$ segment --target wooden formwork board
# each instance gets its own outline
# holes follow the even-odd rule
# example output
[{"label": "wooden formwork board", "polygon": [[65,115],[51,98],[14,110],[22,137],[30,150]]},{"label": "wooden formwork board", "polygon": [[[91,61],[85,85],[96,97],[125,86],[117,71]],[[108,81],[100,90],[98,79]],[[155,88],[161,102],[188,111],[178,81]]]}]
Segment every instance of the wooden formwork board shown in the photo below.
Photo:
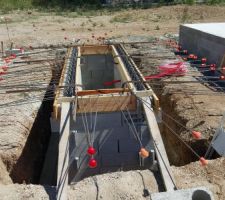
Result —
[{"label": "wooden formwork board", "polygon": [[[60,95],[61,91],[59,88],[55,93],[55,97],[53,105],[53,110],[52,117],[55,119],[59,118],[60,112],[60,104],[58,103],[58,99]],[[71,49],[70,47],[67,51],[66,60],[65,60],[61,74],[61,76],[59,82],[59,86],[63,86],[63,81],[66,68],[67,63],[70,55],[71,53]]]},{"label": "wooden formwork board", "polygon": [[[114,58],[114,60],[117,64],[117,68],[120,73],[122,83],[123,82],[129,81],[128,82],[132,81],[132,80],[129,75],[128,71],[127,71],[125,66],[119,54],[114,46],[110,47],[112,48],[112,54]],[[134,89],[134,87],[133,83],[129,83],[127,84],[130,89]]]},{"label": "wooden formwork board", "polygon": [[[145,78],[140,71],[133,60],[131,58],[130,60],[137,73],[139,73],[143,82],[144,82],[145,86],[148,90],[152,90],[149,84],[145,82],[147,81],[146,80]],[[153,103],[155,104],[153,105],[155,110],[158,111],[160,110],[160,103],[158,98],[156,94],[152,91]],[[124,51],[127,57],[130,58],[130,55],[126,52],[125,48],[121,45],[121,47]]]},{"label": "wooden formwork board", "polygon": [[126,110],[127,109],[132,111],[136,110],[137,104],[136,97],[132,95],[115,95],[113,96],[105,96],[79,97],[77,103],[77,113],[92,112],[113,112],[117,111]]},{"label": "wooden formwork board", "polygon": [[130,89],[126,88],[115,88],[111,89],[103,89],[91,90],[87,90],[77,91],[77,96],[82,96],[97,95],[101,95],[108,94],[119,93],[130,92]]},{"label": "wooden formwork board", "polygon": [[112,50],[110,45],[98,45],[94,46],[80,46],[81,55],[83,56],[84,55],[90,55],[103,54],[107,54],[111,53],[111,49]]},{"label": "wooden formwork board", "polygon": [[[111,91],[110,89],[88,90],[83,90],[80,87],[76,89],[77,96],[94,95],[96,94],[96,97],[91,97],[91,99],[95,98],[98,99],[97,104],[91,106],[97,106],[98,112],[109,112],[118,111],[127,107],[131,110],[136,109],[136,98],[129,96],[124,95],[120,96],[120,92],[129,92],[127,88],[126,89],[120,88],[115,88]],[[76,66],[76,84],[82,85],[81,72],[80,57],[83,55],[106,54],[112,54],[117,68],[118,68],[121,78],[122,82],[131,81],[131,79],[121,58],[116,49],[113,45],[98,45],[94,46],[81,46],[77,47],[78,49],[78,54]],[[61,101],[60,91],[56,91],[56,97],[54,102],[53,111],[53,118],[60,118],[61,107],[60,103],[64,101],[64,100]],[[88,101],[89,97],[81,98],[78,99],[78,108],[80,104],[80,107],[77,112],[84,112],[85,107],[89,107],[86,112],[88,112],[90,106],[86,105]],[[117,97],[118,100],[116,102],[120,102],[120,105],[116,105],[115,101],[111,101],[112,96],[106,95],[109,93],[115,93],[114,89],[115,90],[119,90],[121,91],[116,91],[118,96]],[[160,109],[159,104],[159,100],[153,92],[154,107],[158,110]],[[143,82],[145,82],[145,78],[141,74],[141,73],[135,63],[131,60],[132,63],[135,68],[136,72],[140,74]],[[64,75],[65,67],[68,59],[66,59],[60,80],[59,86],[63,84],[62,82]],[[134,86],[133,83],[128,83],[129,90],[134,90]],[[67,58],[68,58],[72,49],[68,49]],[[145,85],[149,91],[151,89],[150,87],[146,82]],[[122,47],[126,55],[129,56],[123,47]],[[69,97],[69,102],[71,99]]]}]

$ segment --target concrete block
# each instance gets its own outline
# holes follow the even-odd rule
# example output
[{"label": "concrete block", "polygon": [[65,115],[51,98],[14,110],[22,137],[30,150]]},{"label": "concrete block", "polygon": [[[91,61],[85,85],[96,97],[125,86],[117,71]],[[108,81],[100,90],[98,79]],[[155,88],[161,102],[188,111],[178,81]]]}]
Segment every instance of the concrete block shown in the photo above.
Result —
[{"label": "concrete block", "polygon": [[119,153],[117,154],[105,154],[101,156],[101,166],[106,167],[121,166],[128,165],[132,166],[133,165],[137,165],[139,162],[139,158],[138,153]]},{"label": "concrete block", "polygon": [[119,152],[122,153],[132,153],[130,152],[136,153],[134,152],[138,153],[140,149],[140,145],[138,141],[139,140],[131,139],[123,139],[119,140]]},{"label": "concrete block", "polygon": [[121,171],[121,168],[119,167],[102,167],[100,170],[100,174],[106,173],[110,173],[114,172]]},{"label": "concrete block", "polygon": [[99,143],[99,150],[100,154],[114,153],[118,153],[118,140],[108,140],[103,143]]}]

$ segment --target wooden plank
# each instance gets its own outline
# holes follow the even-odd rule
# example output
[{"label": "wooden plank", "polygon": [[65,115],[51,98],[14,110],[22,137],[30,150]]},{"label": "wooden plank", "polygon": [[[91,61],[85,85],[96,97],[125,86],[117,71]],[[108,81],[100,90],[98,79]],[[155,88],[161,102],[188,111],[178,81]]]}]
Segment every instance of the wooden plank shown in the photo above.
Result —
[{"label": "wooden plank", "polygon": [[[172,172],[170,168],[170,164],[167,155],[164,145],[159,129],[153,110],[150,110],[147,106],[146,104],[143,104],[144,111],[146,118],[149,130],[150,130],[150,133],[153,139],[157,158],[160,170],[163,180],[166,191],[171,191],[175,190],[176,184],[175,186],[174,178]],[[146,100],[149,104],[151,103],[149,98],[144,97],[142,98],[146,103]]]},{"label": "wooden plank", "polygon": [[[60,95],[61,91],[62,90],[58,89],[56,92],[55,101],[54,99],[53,107],[53,111],[52,116],[54,119],[58,119],[60,116],[60,104],[58,103],[58,99]],[[65,60],[62,71],[60,78],[59,85],[60,86],[58,87],[63,86],[63,81],[65,72],[69,57],[70,57],[72,49],[71,48],[67,50],[66,60]]]},{"label": "wooden plank", "polygon": [[130,57],[130,56],[126,51],[124,47],[120,44],[120,46],[124,51],[127,57],[127,59],[128,57],[134,67],[137,73],[140,74],[142,81],[145,82],[144,84],[147,89],[152,91],[152,95],[154,103],[154,109],[157,111],[161,110],[160,109],[160,105],[159,100],[157,96],[152,90],[149,84],[147,82],[146,84],[146,80],[145,78],[140,71],[135,63]]},{"label": "wooden plank", "polygon": [[[114,67],[118,67],[117,68],[120,74],[121,78],[121,82],[132,81],[132,80],[129,75],[129,73],[128,73],[124,64],[120,56],[119,55],[119,54],[114,46],[112,46],[112,54],[114,58],[114,61],[118,64]],[[134,83],[129,83],[127,84],[130,89],[134,89],[135,88],[133,84]]]},{"label": "wooden plank", "polygon": [[124,88],[114,88],[112,89],[103,89],[91,90],[87,90],[77,91],[77,96],[86,96],[93,95],[108,94],[117,93],[130,92],[130,89],[126,88],[122,89]]},{"label": "wooden plank", "polygon": [[117,111],[124,110],[127,108],[130,110],[136,110],[137,105],[136,104],[136,97],[132,95],[127,96],[127,95],[122,96],[114,95],[113,97],[111,96],[106,96],[87,98],[78,98],[77,109],[77,113],[90,112],[97,112],[95,111],[102,112],[113,112]]},{"label": "wooden plank", "polygon": [[81,55],[83,56],[84,55],[90,55],[103,54],[107,54],[111,53],[111,46],[107,45],[97,45],[95,46],[82,46],[80,47],[81,51]]},{"label": "wooden plank", "polygon": [[70,124],[70,103],[62,103],[62,107],[60,125],[60,132],[59,147],[58,160],[57,179],[57,200],[67,200],[67,192],[68,182],[69,154],[69,144]]},{"label": "wooden plank", "polygon": [[[75,84],[79,84],[82,85],[82,81],[81,68],[81,57],[80,59],[81,55],[81,50],[79,46],[78,48],[78,52],[77,57],[78,55],[76,66],[76,75],[75,82],[76,80]],[[80,87],[78,88],[76,89],[78,90],[82,90],[82,88]]]}]

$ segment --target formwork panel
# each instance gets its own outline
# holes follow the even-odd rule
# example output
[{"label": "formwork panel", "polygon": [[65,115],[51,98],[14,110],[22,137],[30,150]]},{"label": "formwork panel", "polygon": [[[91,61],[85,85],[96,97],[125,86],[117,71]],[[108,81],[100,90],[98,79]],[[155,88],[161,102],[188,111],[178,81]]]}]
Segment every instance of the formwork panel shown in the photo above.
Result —
[{"label": "formwork panel", "polygon": [[110,96],[99,96],[87,98],[79,98],[78,101],[77,113],[90,112],[96,112],[94,111],[103,112],[111,112],[129,109],[130,110],[136,110],[136,97],[135,97],[131,95],[129,96],[118,96],[114,97]]}]

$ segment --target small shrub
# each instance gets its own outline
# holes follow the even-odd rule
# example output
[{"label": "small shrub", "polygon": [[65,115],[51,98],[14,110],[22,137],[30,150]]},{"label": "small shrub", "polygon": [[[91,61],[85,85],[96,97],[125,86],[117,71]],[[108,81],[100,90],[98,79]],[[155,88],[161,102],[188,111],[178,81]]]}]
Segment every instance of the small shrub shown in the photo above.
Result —
[{"label": "small shrub", "polygon": [[96,27],[97,25],[96,21],[95,23],[94,21],[92,24],[93,27]]},{"label": "small shrub", "polygon": [[155,28],[155,30],[160,30],[160,28],[158,24]]}]

